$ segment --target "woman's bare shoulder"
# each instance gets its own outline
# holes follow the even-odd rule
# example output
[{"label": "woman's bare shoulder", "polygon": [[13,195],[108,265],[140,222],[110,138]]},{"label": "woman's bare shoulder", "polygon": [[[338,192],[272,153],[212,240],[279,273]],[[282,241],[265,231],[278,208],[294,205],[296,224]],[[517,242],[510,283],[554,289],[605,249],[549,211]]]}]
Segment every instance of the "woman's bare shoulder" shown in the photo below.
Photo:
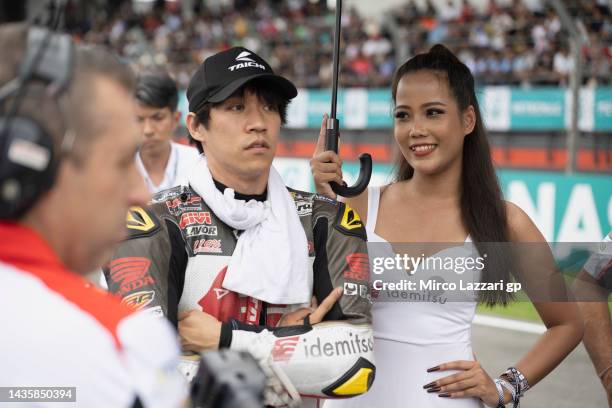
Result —
[{"label": "woman's bare shoulder", "polygon": [[531,218],[518,206],[512,202],[506,201],[506,215],[511,241],[516,242],[543,242],[545,239]]},{"label": "woman's bare shoulder", "polygon": [[[358,213],[360,217],[364,224],[367,222],[367,218],[369,198],[370,189],[366,189],[366,190],[357,196],[350,198],[343,198],[344,203],[345,202]],[[394,194],[394,190],[397,189],[396,183],[393,183],[385,185],[379,187],[379,200],[383,201],[382,200],[383,194],[389,195],[390,194]]]}]

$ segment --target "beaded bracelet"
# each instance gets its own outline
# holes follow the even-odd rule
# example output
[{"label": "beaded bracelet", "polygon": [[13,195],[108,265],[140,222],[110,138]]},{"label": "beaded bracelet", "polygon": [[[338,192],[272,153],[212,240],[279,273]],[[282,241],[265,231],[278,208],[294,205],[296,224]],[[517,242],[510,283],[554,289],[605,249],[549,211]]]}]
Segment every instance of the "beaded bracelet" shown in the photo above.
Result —
[{"label": "beaded bracelet", "polygon": [[514,367],[510,367],[505,373],[512,377],[515,381],[510,380],[510,383],[513,384],[516,389],[518,398],[524,396],[524,392],[528,390],[530,387],[526,378],[518,369]]},{"label": "beaded bracelet", "polygon": [[524,396],[524,392],[530,388],[526,378],[519,370],[514,367],[510,367],[500,376],[500,380],[507,382],[507,384],[499,383],[504,386],[508,389],[512,396],[513,408],[518,408],[520,405],[520,398]]},{"label": "beaded bracelet", "polygon": [[497,408],[504,408],[505,406],[505,400],[503,386],[502,388],[501,382],[502,380],[498,378],[497,377],[494,381],[498,394],[498,403]]},{"label": "beaded bracelet", "polygon": [[511,396],[511,400],[513,403],[513,408],[517,408],[519,405],[519,398],[514,387],[510,382],[503,378],[500,378],[500,385],[507,389]]},{"label": "beaded bracelet", "polygon": [[516,392],[514,388],[506,379],[500,378],[493,379],[498,392],[498,404],[497,408],[505,408],[505,404],[504,387],[510,394],[513,402],[518,399],[516,397]]}]

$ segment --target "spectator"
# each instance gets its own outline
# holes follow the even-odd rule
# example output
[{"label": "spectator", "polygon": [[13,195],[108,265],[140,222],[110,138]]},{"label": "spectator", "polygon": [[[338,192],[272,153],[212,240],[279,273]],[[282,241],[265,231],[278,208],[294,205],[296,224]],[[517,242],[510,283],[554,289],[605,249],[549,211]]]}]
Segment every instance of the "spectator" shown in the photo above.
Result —
[{"label": "spectator", "polygon": [[553,68],[558,77],[560,84],[564,86],[568,86],[568,79],[571,72],[574,68],[574,60],[570,54],[567,46],[563,46],[555,53],[553,61]]},{"label": "spectator", "polygon": [[457,20],[460,18],[462,9],[456,5],[455,1],[451,0],[447,0],[446,4],[439,8],[438,14],[441,21],[444,22],[448,22]]}]

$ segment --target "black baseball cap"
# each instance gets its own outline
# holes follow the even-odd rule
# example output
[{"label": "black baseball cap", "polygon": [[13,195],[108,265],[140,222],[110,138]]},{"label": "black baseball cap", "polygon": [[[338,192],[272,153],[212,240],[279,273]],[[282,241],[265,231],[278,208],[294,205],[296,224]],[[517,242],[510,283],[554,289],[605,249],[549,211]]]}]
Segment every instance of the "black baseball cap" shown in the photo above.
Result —
[{"label": "black baseball cap", "polygon": [[285,78],[275,74],[267,62],[253,52],[243,47],[234,47],[206,58],[192,77],[189,83],[186,93],[188,99],[190,112],[196,112],[204,103],[209,102],[215,103],[224,101],[243,85],[256,78],[265,80],[276,86],[281,93],[289,99],[297,97],[297,89],[290,81]]}]

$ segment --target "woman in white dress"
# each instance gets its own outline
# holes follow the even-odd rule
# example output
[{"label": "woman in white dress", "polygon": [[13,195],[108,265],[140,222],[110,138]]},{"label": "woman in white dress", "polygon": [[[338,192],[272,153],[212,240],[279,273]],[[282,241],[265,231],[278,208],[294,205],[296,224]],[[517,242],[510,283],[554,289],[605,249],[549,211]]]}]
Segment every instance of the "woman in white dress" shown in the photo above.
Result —
[{"label": "woman in white dress", "polygon": [[[474,89],[474,80],[468,68],[443,46],[437,44],[427,53],[415,56],[397,70],[392,87],[394,110],[394,136],[401,155],[395,182],[381,188],[372,187],[357,197],[342,200],[355,209],[365,222],[369,241],[377,243],[371,247],[384,251],[385,243],[461,243],[472,241],[476,247],[488,242],[545,243],[544,238],[526,214],[516,206],[503,200],[490,155],[490,149]],[[548,329],[520,361],[507,363],[513,368],[495,379],[480,366],[471,349],[471,325],[477,303],[506,304],[510,298],[506,291],[482,292],[479,297],[461,302],[394,302],[374,301],[373,312],[377,374],[373,386],[367,394],[352,399],[327,401],[324,407],[483,407],[499,407],[511,401],[517,402],[523,392],[553,370],[580,341],[583,333],[582,323],[576,304],[568,302],[539,302],[533,303]],[[328,182],[342,183],[341,163],[337,155],[324,149],[325,118],[311,165],[318,193],[336,198]],[[478,278],[482,281],[510,280],[510,269],[499,259],[491,261]]]}]

